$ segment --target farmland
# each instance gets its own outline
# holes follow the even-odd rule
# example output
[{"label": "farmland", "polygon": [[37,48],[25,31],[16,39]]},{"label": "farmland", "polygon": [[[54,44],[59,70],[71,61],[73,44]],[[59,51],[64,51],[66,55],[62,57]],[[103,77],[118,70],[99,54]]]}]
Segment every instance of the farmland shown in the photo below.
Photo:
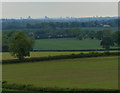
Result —
[{"label": "farmland", "polygon": [[[100,43],[100,41],[98,40],[81,40],[81,41],[74,38],[62,38],[60,39],[46,39],[36,40],[34,48],[36,50],[75,50],[90,49],[97,49],[101,48]],[[92,43],[89,43],[90,42]]]},{"label": "farmland", "polygon": [[87,58],[69,59],[65,59],[48,61],[31,63],[10,64],[3,65],[3,80],[5,80],[11,83],[24,84],[31,84],[35,86],[41,87],[49,87],[72,88],[93,88],[101,89],[99,88],[106,89],[116,89],[118,88],[117,83],[118,85],[118,57],[116,56],[113,57],[107,57]]},{"label": "farmland", "polygon": [[35,43],[34,50],[80,50],[95,49],[101,49],[102,47],[100,45],[100,40],[95,40],[97,39],[91,40],[92,39],[79,40],[75,38],[60,38],[58,39],[44,39],[36,40]]},{"label": "farmland", "polygon": [[[120,53],[117,49],[120,44],[118,36],[120,35],[120,33],[117,28],[118,26],[118,21],[116,17],[103,17],[79,18],[64,18],[55,18],[35,19],[31,18],[25,19],[3,19],[2,40],[3,41],[2,46],[2,70],[3,74],[2,76],[3,80],[2,85],[3,83],[3,91],[13,91],[16,93],[16,91],[25,93],[30,91],[32,93],[48,91],[49,92],[56,90],[58,91],[63,89],[63,91],[70,90],[70,92],[77,91],[77,89],[83,90],[91,92],[90,88],[91,89],[99,91],[102,89],[109,90],[109,89],[118,90],[118,56]],[[12,56],[8,53],[11,52],[16,55],[17,55],[18,59]],[[30,51],[30,58],[29,56]],[[24,58],[25,55],[25,60]]]},{"label": "farmland", "polygon": [[[117,72],[118,74],[118,57],[116,56],[110,56],[106,57],[98,57],[84,58],[80,58],[52,60],[47,60],[43,62],[37,62],[39,61],[33,63],[29,63],[9,64],[4,64],[3,67],[3,80],[10,82],[8,83],[25,84],[30,84],[36,87],[51,87],[56,88],[54,87],[63,88],[71,88],[88,89],[86,88],[93,89],[117,89],[118,79]],[[100,40],[91,39],[79,40],[78,40],[74,38],[61,38],[57,39],[43,39],[35,40],[35,43],[34,50],[82,50],[99,49],[103,49],[100,45]],[[42,52],[30,52],[30,57],[25,57],[28,58],[45,57],[66,55],[75,54],[85,53],[89,53],[89,51],[64,51],[59,52],[55,51],[47,52],[49,51],[44,52],[40,51]],[[3,52],[2,55],[2,60],[16,59],[15,57],[11,56],[9,52]],[[113,51],[109,51],[112,52],[117,52],[117,50]],[[105,52],[103,51],[99,51],[98,53],[101,52]],[[111,47],[114,48],[116,47]]]}]

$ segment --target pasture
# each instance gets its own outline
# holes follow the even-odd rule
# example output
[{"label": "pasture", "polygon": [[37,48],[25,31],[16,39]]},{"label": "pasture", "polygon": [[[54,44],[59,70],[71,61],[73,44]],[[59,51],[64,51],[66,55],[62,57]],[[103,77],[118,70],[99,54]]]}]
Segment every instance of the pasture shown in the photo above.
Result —
[{"label": "pasture", "polygon": [[77,88],[102,89],[117,89],[118,87],[118,58],[117,56],[114,56],[110,57],[101,57],[85,58],[67,59],[56,60],[40,62],[30,63],[9,64],[7,64],[3,65],[3,80],[10,82],[8,83],[27,84],[31,84],[38,87],[50,87],[69,88]]},{"label": "pasture", "polygon": [[34,50],[76,50],[91,49],[100,49],[101,48],[100,43],[100,41],[98,40],[79,40],[75,38],[60,38],[56,39],[44,39],[36,40],[35,43]]},{"label": "pasture", "polygon": [[[100,40],[94,40],[96,39],[90,40],[92,39],[79,40],[75,38],[59,38],[55,39],[43,39],[35,40],[34,50],[83,50],[98,49],[102,49],[102,47],[100,45]],[[114,48],[116,47],[112,47],[110,48]]]}]

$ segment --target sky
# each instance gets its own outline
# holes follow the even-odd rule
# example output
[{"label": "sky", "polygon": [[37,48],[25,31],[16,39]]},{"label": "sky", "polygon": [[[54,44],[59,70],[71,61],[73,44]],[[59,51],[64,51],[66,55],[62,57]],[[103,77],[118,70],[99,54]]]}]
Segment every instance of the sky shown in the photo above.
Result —
[{"label": "sky", "polygon": [[119,0],[0,0],[3,2],[119,2]]},{"label": "sky", "polygon": [[21,18],[19,17],[28,18],[26,17],[31,16],[33,18],[40,18],[46,16],[51,17],[49,18],[54,17],[78,17],[95,16],[117,16],[118,14],[118,3],[116,2],[3,2],[2,5],[2,18]]}]

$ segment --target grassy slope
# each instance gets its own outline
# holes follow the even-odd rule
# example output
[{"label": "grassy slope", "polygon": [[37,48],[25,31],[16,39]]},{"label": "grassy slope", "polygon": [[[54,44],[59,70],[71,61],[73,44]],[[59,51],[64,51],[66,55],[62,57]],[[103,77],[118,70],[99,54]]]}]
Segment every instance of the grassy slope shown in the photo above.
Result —
[{"label": "grassy slope", "polygon": [[79,59],[81,58],[75,59],[69,59],[48,61],[32,63],[11,64],[3,65],[3,80],[7,80],[9,82],[13,83],[28,84],[32,84],[36,86],[45,87],[60,87],[67,88],[65,87],[74,88],[111,88],[115,89],[117,88],[118,78],[117,79],[118,72],[117,74],[118,66],[118,61],[117,57],[98,57],[96,58],[85,58]]}]

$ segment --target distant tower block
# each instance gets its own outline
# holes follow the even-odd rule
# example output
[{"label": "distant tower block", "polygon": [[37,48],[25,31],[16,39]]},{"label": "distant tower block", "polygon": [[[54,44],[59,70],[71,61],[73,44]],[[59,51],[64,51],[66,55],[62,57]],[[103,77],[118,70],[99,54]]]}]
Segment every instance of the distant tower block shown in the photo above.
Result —
[{"label": "distant tower block", "polygon": [[49,17],[45,16],[45,20],[46,19]]},{"label": "distant tower block", "polygon": [[28,16],[28,19],[32,19],[31,16]]}]

